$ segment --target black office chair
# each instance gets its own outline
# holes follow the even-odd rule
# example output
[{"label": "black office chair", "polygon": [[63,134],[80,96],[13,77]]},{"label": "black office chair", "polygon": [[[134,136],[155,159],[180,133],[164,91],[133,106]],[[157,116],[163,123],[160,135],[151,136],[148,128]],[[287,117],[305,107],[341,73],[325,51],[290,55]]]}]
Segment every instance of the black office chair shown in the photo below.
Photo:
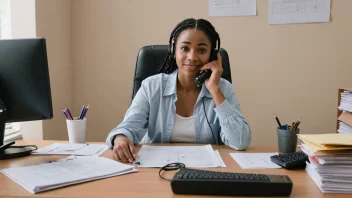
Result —
[{"label": "black office chair", "polygon": [[[161,62],[165,59],[168,49],[168,45],[149,45],[151,46],[146,46],[140,49],[138,53],[137,58],[134,77],[132,97],[132,100],[139,89],[143,80],[150,76],[157,74],[156,71],[160,66]],[[222,48],[220,48],[220,53],[222,57],[223,68],[223,72],[222,77],[232,83],[230,67],[229,58],[227,52]]]}]

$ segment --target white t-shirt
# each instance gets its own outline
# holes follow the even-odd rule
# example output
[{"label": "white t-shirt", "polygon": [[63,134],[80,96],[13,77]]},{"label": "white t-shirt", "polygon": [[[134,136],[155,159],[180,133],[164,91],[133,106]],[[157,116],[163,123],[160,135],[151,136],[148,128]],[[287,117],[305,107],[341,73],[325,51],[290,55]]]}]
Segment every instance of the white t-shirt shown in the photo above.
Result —
[{"label": "white t-shirt", "polygon": [[192,143],[196,142],[195,124],[194,115],[190,117],[183,117],[175,113],[174,120],[174,125],[173,130],[171,134],[171,137],[170,142],[188,142]]}]

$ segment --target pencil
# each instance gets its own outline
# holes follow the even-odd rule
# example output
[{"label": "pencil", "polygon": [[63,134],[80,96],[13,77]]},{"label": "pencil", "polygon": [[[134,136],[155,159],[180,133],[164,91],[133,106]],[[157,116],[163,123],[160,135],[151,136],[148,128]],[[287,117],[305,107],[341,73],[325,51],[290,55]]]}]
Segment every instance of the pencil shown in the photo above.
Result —
[{"label": "pencil", "polygon": [[280,129],[282,129],[282,127],[278,117],[277,116],[276,114],[275,117],[275,118],[277,122]]},{"label": "pencil", "polygon": [[299,122],[296,122],[296,123],[293,130],[297,130],[298,127],[301,122],[302,118],[297,121]]},{"label": "pencil", "polygon": [[295,122],[292,122],[291,129],[292,132],[294,127],[294,126],[297,121],[293,121]]}]

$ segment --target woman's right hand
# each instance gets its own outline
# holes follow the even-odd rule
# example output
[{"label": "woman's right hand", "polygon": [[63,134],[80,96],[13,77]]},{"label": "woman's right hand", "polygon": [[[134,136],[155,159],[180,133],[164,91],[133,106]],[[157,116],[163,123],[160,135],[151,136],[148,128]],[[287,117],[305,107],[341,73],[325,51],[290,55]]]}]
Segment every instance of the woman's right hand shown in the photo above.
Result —
[{"label": "woman's right hand", "polygon": [[133,142],[130,141],[125,135],[119,134],[118,136],[117,134],[114,140],[113,155],[113,156],[115,160],[123,162],[128,162],[133,163],[133,162],[136,157],[136,155]]}]

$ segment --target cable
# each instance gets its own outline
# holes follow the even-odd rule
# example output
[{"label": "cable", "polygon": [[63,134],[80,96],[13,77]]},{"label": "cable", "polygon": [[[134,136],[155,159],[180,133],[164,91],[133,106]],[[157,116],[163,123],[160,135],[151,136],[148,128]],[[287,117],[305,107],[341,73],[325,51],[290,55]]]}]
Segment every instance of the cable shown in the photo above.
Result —
[{"label": "cable", "polygon": [[171,179],[168,179],[164,177],[161,175],[162,171],[169,171],[174,170],[181,169],[185,168],[185,164],[181,163],[171,163],[169,164],[168,164],[164,166],[159,170],[159,175],[161,179],[162,177],[162,179],[167,181],[171,181]]},{"label": "cable", "polygon": [[38,149],[39,148],[35,145],[24,145],[22,146],[12,146],[9,148],[21,148],[32,147],[35,148],[31,150],[33,151]]},{"label": "cable", "polygon": [[207,119],[207,114],[205,109],[204,100],[204,96],[202,99],[203,107],[206,119],[212,134],[213,140],[214,138],[215,143],[217,143],[217,142],[214,135],[213,131],[209,122],[208,117]]},{"label": "cable", "polygon": [[16,146],[11,146],[16,143],[14,142],[16,141],[10,141],[12,142],[9,142],[0,146],[0,152],[2,152],[6,150],[8,148],[22,148],[31,147],[35,148],[31,150],[33,151],[38,149],[36,145],[26,145]]}]

